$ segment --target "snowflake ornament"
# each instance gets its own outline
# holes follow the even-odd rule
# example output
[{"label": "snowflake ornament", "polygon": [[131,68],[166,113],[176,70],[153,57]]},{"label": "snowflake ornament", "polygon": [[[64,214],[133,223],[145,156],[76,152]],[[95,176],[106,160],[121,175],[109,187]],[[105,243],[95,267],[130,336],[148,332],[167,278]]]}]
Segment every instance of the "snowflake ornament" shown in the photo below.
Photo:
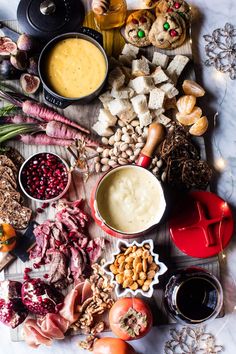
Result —
[{"label": "snowflake ornament", "polygon": [[232,24],[226,23],[224,28],[218,28],[213,31],[211,35],[203,35],[204,38],[207,43],[205,47],[205,51],[208,58],[205,62],[205,66],[213,66],[219,71],[223,73],[228,73],[232,80],[236,79],[236,29]]},{"label": "snowflake ornament", "polygon": [[206,332],[205,327],[204,326],[200,327],[194,327],[196,328],[188,327],[183,327],[179,330],[175,329],[171,329],[170,332],[171,339],[165,343],[165,354],[217,354],[221,353],[224,349],[222,345],[217,345],[215,337],[211,334]]}]

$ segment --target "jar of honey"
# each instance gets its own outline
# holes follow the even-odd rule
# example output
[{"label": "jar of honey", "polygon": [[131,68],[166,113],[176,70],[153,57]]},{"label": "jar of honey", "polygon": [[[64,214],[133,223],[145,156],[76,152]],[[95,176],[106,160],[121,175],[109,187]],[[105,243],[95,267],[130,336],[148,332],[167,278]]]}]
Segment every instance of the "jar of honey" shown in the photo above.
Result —
[{"label": "jar of honey", "polygon": [[103,30],[107,30],[120,27],[125,23],[127,8],[126,1],[124,0],[93,0],[92,3],[92,9],[94,13],[94,17],[96,25],[97,25],[98,29]]}]

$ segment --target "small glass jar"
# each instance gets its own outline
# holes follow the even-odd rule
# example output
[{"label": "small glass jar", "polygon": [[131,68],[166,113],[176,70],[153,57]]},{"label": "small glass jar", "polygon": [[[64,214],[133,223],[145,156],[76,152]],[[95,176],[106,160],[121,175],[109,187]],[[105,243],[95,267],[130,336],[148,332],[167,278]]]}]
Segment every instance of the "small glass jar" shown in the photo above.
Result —
[{"label": "small glass jar", "polygon": [[165,290],[165,303],[168,313],[177,321],[184,324],[196,325],[216,318],[220,312],[223,302],[223,291],[221,285],[215,276],[203,269],[198,267],[189,267],[191,268],[184,269],[177,272],[170,278]]},{"label": "small glass jar", "polygon": [[102,14],[98,14],[94,13],[94,17],[96,25],[100,30],[107,30],[120,27],[125,23],[126,18],[127,8],[126,1],[124,0],[110,0],[108,10]]}]

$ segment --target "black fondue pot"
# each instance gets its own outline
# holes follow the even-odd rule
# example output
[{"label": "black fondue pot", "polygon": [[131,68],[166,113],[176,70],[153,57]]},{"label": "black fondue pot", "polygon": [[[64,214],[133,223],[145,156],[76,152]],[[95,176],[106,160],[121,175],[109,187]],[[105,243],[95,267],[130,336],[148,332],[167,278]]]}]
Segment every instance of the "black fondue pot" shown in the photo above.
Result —
[{"label": "black fondue pot", "polygon": [[80,0],[21,0],[17,9],[17,18],[22,32],[38,38],[41,40],[48,40],[60,34],[77,31],[78,27],[82,25],[85,13],[83,5]]},{"label": "black fondue pot", "polygon": [[[92,29],[85,27],[81,27],[77,32],[69,33],[64,34],[56,37],[46,44],[41,53],[39,59],[39,74],[41,81],[43,85],[44,96],[45,100],[51,104],[63,109],[72,104],[84,104],[89,102],[99,95],[106,81],[108,70],[108,61],[106,53],[102,46],[103,42],[102,35],[98,32]],[[47,56],[52,47],[58,42],[59,42],[67,38],[80,38],[88,41],[92,43],[100,50],[104,57],[106,64],[106,73],[103,81],[99,87],[93,92],[89,95],[77,98],[69,98],[61,96],[52,90],[47,82],[46,67]]]}]

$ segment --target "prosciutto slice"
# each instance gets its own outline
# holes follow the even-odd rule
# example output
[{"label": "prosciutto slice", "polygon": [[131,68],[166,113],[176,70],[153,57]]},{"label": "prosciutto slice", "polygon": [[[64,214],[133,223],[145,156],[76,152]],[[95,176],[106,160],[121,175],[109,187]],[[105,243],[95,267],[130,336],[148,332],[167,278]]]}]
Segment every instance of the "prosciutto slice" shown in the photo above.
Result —
[{"label": "prosciutto slice", "polygon": [[58,314],[49,313],[45,316],[37,319],[27,319],[24,324],[23,331],[23,335],[26,342],[30,347],[36,348],[40,345],[43,344],[47,346],[51,346],[53,339],[60,340],[64,339],[65,335],[71,324],[78,320],[80,314],[79,309],[82,304],[89,298],[91,298],[92,294],[90,282],[86,280],[85,282],[78,283],[67,295],[64,300],[64,303],[62,308]]},{"label": "prosciutto slice", "polygon": [[59,313],[65,319],[71,324],[77,321],[79,317],[80,313],[79,315],[78,307],[81,303],[84,284],[84,282],[80,282],[82,283],[77,284],[67,295],[64,300],[64,304],[62,308]]},{"label": "prosciutto slice", "polygon": [[38,326],[37,321],[38,320],[32,319],[28,319],[24,322],[23,331],[23,336],[25,341],[30,347],[35,348],[42,344],[49,346],[52,344],[52,338],[44,334],[40,327]]},{"label": "prosciutto slice", "polygon": [[37,320],[37,323],[41,330],[46,336],[51,338],[52,339],[56,339],[60,340],[65,338],[64,333],[68,330],[69,326],[69,322],[61,316],[57,314],[48,313],[45,317],[42,318]]}]

